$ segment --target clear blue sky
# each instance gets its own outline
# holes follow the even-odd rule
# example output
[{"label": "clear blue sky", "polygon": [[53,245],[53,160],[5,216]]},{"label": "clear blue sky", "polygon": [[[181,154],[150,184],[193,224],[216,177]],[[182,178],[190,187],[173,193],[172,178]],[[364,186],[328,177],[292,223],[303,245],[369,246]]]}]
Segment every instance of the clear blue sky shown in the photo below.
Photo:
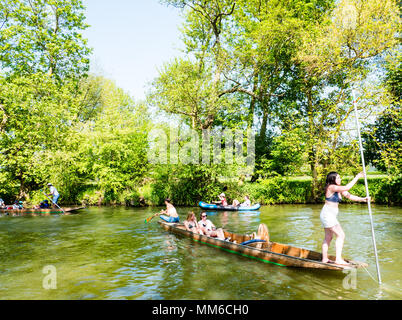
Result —
[{"label": "clear blue sky", "polygon": [[157,76],[157,68],[174,57],[183,55],[180,50],[182,46],[180,39],[180,33],[178,29],[182,23],[179,9],[160,4],[158,0],[83,0],[86,10],[86,21],[91,27],[84,31],[84,35],[88,40],[88,45],[94,49],[91,59],[91,71],[105,76],[115,81],[118,86],[126,91],[137,101],[145,97],[146,85]]}]

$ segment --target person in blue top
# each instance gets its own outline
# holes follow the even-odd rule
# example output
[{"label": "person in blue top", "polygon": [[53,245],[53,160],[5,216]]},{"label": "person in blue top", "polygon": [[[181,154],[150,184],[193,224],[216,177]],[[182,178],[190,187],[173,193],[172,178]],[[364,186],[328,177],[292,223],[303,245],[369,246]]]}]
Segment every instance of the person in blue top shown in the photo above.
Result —
[{"label": "person in blue top", "polygon": [[49,208],[50,208],[50,204],[49,204],[48,200],[43,200],[40,204],[40,205],[39,207],[44,209]]},{"label": "person in blue top", "polygon": [[[325,234],[324,240],[322,246],[322,262],[327,263],[334,263],[342,265],[347,265],[347,262],[342,259],[342,252],[345,236],[344,232],[337,219],[338,211],[338,205],[341,201],[343,196],[353,201],[364,202],[369,201],[369,198],[363,198],[352,195],[348,192],[360,178],[364,177],[363,172],[359,173],[354,179],[345,186],[341,186],[341,176],[336,172],[331,172],[327,175],[325,189],[325,204],[322,209],[320,214],[320,218]],[[328,250],[331,241],[334,235],[336,236],[336,241],[335,245],[336,249],[336,260],[332,261],[328,259]]]},{"label": "person in blue top", "polygon": [[48,196],[52,196],[53,198],[52,200],[54,204],[57,204],[57,202],[59,198],[60,195],[59,194],[56,188],[50,183],[48,183],[49,188],[50,192],[50,193],[46,195]]}]

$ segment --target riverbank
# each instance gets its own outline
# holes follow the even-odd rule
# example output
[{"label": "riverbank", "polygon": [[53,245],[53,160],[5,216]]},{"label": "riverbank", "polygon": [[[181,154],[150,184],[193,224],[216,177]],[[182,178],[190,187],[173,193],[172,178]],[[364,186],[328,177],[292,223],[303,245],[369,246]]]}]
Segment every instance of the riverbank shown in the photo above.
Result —
[{"label": "riverbank", "polygon": [[[308,177],[276,177],[255,182],[249,182],[222,184],[220,189],[217,188],[214,194],[218,195],[225,186],[227,188],[225,193],[229,202],[235,199],[242,200],[244,195],[249,195],[253,203],[259,203],[263,205],[286,204],[315,204],[324,202],[323,195],[321,200],[313,201],[311,194],[312,186],[312,179]],[[206,194],[195,194],[194,196],[184,195],[182,191],[177,193],[175,189],[168,190],[161,188],[157,183],[149,183],[140,187],[134,191],[125,191],[121,192],[119,198],[113,201],[107,201],[101,191],[91,188],[82,191],[77,200],[88,205],[122,205],[135,207],[146,206],[158,206],[162,205],[165,198],[170,197],[177,206],[196,206],[200,200],[208,202],[218,199]],[[402,205],[402,189],[401,191],[402,178],[392,178],[385,176],[375,175],[368,177],[369,192],[372,199],[372,203],[390,205]],[[366,193],[363,179],[352,188],[351,193],[358,196],[364,197]],[[342,200],[347,203],[352,202],[346,199]],[[345,177],[345,181],[349,180],[349,177]]]}]

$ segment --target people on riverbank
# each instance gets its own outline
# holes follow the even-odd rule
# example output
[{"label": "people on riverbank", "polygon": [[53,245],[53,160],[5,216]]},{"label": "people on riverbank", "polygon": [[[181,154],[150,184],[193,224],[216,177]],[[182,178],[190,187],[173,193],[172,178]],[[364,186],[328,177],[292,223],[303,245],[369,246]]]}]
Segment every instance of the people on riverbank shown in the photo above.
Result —
[{"label": "people on riverbank", "polygon": [[204,235],[204,233],[197,222],[194,212],[189,212],[185,221],[184,220],[184,225],[186,228],[186,230],[203,235]]},{"label": "people on riverbank", "polygon": [[52,196],[53,198],[52,197],[52,202],[56,205],[59,198],[59,193],[56,188],[51,184],[53,183],[48,183],[48,184],[49,189],[50,193],[46,195],[48,196]]},{"label": "people on riverbank", "polygon": [[207,213],[203,211],[200,215],[200,219],[201,219],[198,223],[201,229],[204,234],[211,237],[215,237],[222,240],[225,240],[224,232],[221,228],[217,229],[213,223],[208,219],[207,218]]},{"label": "people on riverbank", "polygon": [[[345,234],[340,224],[337,219],[338,211],[338,206],[341,201],[343,196],[353,201],[362,202],[366,202],[370,200],[370,198],[364,198],[352,195],[348,192],[356,183],[359,179],[364,177],[363,172],[359,173],[354,179],[345,186],[341,186],[341,176],[336,172],[331,172],[327,175],[326,182],[324,191],[325,195],[325,203],[320,214],[320,219],[324,230],[325,236],[322,245],[322,262],[327,263],[334,263],[342,265],[347,265],[348,263],[342,259],[342,251],[345,238]],[[332,261],[328,259],[328,249],[334,234],[336,237],[335,245],[336,251],[336,260]]]},{"label": "people on riverbank", "polygon": [[179,222],[179,217],[175,208],[172,204],[171,201],[172,200],[168,198],[166,199],[165,200],[166,210],[162,210],[160,213],[160,218],[165,221],[169,223],[175,223]]}]

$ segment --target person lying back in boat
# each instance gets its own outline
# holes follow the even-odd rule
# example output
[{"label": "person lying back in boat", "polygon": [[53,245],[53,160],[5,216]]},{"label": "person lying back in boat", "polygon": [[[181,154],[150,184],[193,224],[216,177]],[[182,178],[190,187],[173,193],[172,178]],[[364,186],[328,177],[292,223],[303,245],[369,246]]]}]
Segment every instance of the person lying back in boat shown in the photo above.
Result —
[{"label": "person lying back in boat", "polygon": [[36,205],[32,208],[37,209],[44,209],[51,208],[50,204],[49,204],[48,200],[44,200],[42,201],[41,201],[39,205]]},{"label": "person lying back in boat", "polygon": [[228,205],[225,194],[223,193],[222,193],[218,196],[220,200],[218,201],[213,201],[213,203],[218,204],[222,206],[226,206]]},{"label": "person lying back in boat", "polygon": [[213,223],[208,219],[207,218],[207,214],[206,212],[202,212],[200,216],[201,220],[198,223],[198,224],[205,235],[212,237],[215,237],[222,240],[225,240],[224,232],[221,228],[217,229]]},{"label": "person lying back in boat", "polygon": [[165,221],[169,223],[175,223],[179,222],[179,217],[175,208],[172,204],[170,199],[168,198],[166,199],[165,200],[166,210],[162,210],[160,213],[160,218]]},{"label": "person lying back in boat", "polygon": [[186,227],[186,230],[203,235],[204,235],[204,233],[198,224],[194,212],[189,212],[187,218],[184,222],[184,226]]},{"label": "person lying back in boat", "polygon": [[[331,172],[327,175],[326,182],[324,191],[325,195],[325,204],[322,209],[320,214],[320,218],[322,225],[324,228],[325,235],[322,246],[322,262],[327,263],[334,263],[342,265],[347,265],[348,263],[342,259],[342,252],[345,236],[343,229],[337,219],[338,211],[338,205],[341,201],[343,196],[353,201],[362,202],[366,202],[370,200],[369,196],[364,198],[352,195],[348,192],[360,178],[364,177],[364,173],[362,172],[357,175],[354,179],[345,186],[341,186],[341,178],[339,174],[335,172]],[[335,245],[336,249],[336,260],[331,262],[328,258],[328,249],[334,234],[336,237]]]}]

